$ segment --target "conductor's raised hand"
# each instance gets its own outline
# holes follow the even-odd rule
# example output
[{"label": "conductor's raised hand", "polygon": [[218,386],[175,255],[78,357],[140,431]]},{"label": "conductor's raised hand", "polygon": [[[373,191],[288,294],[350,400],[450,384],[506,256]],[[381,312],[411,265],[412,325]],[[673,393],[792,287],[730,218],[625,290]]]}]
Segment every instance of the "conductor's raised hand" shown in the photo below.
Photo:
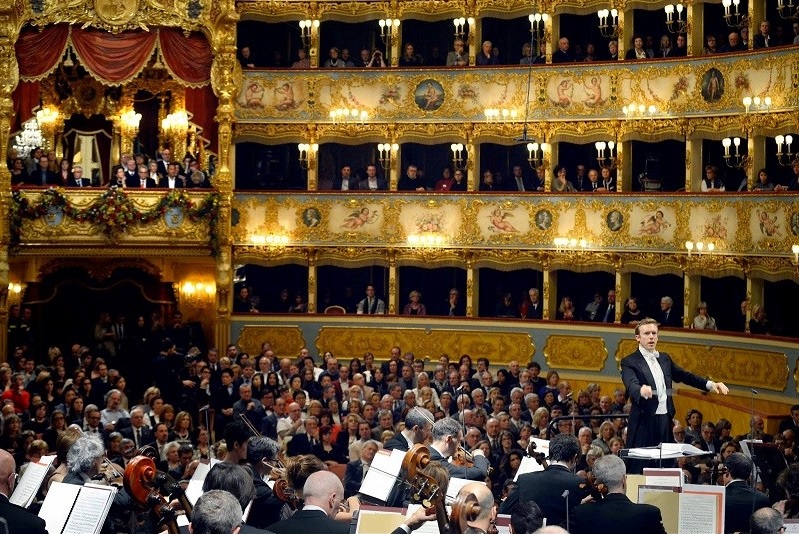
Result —
[{"label": "conductor's raised hand", "polygon": [[719,394],[726,395],[730,392],[728,388],[723,382],[711,382],[711,386],[710,391]]},{"label": "conductor's raised hand", "polygon": [[642,398],[647,399],[651,399],[653,396],[653,392],[651,386],[647,385],[642,385],[640,389],[640,394]]}]

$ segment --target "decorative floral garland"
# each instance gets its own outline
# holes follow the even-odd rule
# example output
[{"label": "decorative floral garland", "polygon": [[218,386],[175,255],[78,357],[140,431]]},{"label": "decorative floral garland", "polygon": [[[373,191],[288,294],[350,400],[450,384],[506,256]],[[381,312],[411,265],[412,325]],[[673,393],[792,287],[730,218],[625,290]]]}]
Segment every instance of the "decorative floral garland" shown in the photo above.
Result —
[{"label": "decorative floral garland", "polygon": [[156,205],[145,211],[138,210],[123,188],[112,187],[105,191],[85,209],[76,208],[68,199],[61,188],[51,188],[43,192],[35,202],[25,197],[18,191],[13,192],[10,219],[11,240],[9,248],[10,253],[16,254],[20,248],[23,219],[33,220],[46,216],[54,207],[64,215],[78,222],[87,222],[101,227],[104,234],[109,240],[115,241],[134,224],[148,224],[164,216],[169,208],[181,208],[192,222],[207,221],[209,225],[209,246],[214,257],[218,256],[220,249],[217,227],[219,216],[219,193],[211,193],[196,205],[185,190],[174,189],[162,197]]}]

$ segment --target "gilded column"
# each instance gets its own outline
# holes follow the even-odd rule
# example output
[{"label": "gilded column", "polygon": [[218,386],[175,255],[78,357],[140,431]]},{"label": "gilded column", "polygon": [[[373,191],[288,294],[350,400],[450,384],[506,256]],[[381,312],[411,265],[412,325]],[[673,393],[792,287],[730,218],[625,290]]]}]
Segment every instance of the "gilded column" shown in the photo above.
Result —
[{"label": "gilded column", "polygon": [[217,289],[216,314],[214,328],[214,343],[218,346],[226,346],[230,341],[230,315],[232,307],[233,258],[231,224],[231,208],[233,192],[233,176],[231,170],[233,154],[233,128],[235,121],[235,108],[234,104],[237,88],[241,86],[242,73],[236,57],[236,24],[238,17],[233,0],[220,0],[219,5],[220,13],[214,22],[212,34],[212,43],[214,55],[211,72],[212,88],[219,101],[216,117],[218,124],[218,166],[215,183],[220,195],[220,202],[217,228],[220,252],[216,260],[216,283]]},{"label": "gilded column", "polygon": [[[760,26],[761,22],[767,20],[766,13],[766,2],[748,2],[748,8],[749,6],[748,19],[743,23],[748,25],[749,36],[748,43],[748,49],[754,49],[753,45],[754,37],[760,33]],[[776,31],[777,21],[772,20],[771,22],[770,35],[773,37]]]},{"label": "gilded column", "polygon": [[621,267],[621,263],[620,261],[616,271],[616,322],[621,322],[621,317],[625,310],[625,303],[628,297],[632,296],[631,293],[631,273],[627,272],[622,272]]},{"label": "gilded column", "polygon": [[551,163],[557,162],[559,158],[559,143],[550,142],[550,146],[549,157],[548,161],[545,165],[545,184],[544,188],[546,192],[552,192],[553,173],[554,165]]},{"label": "gilded column", "polygon": [[701,290],[701,276],[698,272],[694,273],[686,271],[684,274],[684,299],[683,322],[683,327],[690,327],[697,312],[698,304],[700,300]]},{"label": "gilded column", "polygon": [[388,314],[393,315],[399,313],[398,308],[399,304],[398,287],[399,282],[398,277],[398,270],[396,258],[396,250],[392,249],[388,250],[389,270],[388,295]]},{"label": "gilded column", "polygon": [[[618,9],[618,33],[617,37],[618,41],[618,56],[619,60],[623,60],[625,56],[626,51],[630,45],[629,40],[633,34],[633,28],[631,27],[628,32],[625,32],[625,17],[626,13],[622,5],[616,9]],[[633,16],[631,17],[631,25],[632,27]],[[632,10],[631,8],[629,11],[632,16]]]},{"label": "gilded column", "polygon": [[464,150],[466,155],[466,159],[464,167],[467,177],[467,191],[478,191],[481,179],[480,160],[479,148],[474,143],[474,124],[465,124],[465,137]]},{"label": "gilded column", "polygon": [[308,276],[307,280],[308,288],[308,304],[307,309],[308,313],[316,313],[317,295],[317,258],[318,254],[317,250],[313,248],[309,248],[306,252],[306,256],[308,268]]},{"label": "gilded column", "polygon": [[704,2],[689,2],[687,5],[687,25],[686,29],[687,33],[687,52],[688,56],[697,55],[701,55],[704,44]]},{"label": "gilded column", "polygon": [[632,163],[632,157],[625,158],[623,154],[628,153],[632,154],[632,141],[619,141],[616,146],[617,153],[616,186],[617,192],[632,191],[632,182],[633,178]]},{"label": "gilded column", "polygon": [[542,278],[543,281],[542,290],[543,307],[542,312],[542,319],[554,319],[557,308],[557,270],[551,268],[551,264],[549,259],[544,259]]},{"label": "gilded column", "polygon": [[470,27],[468,39],[469,44],[468,48],[469,60],[469,66],[476,66],[476,56],[481,51],[482,43],[482,23],[481,18],[476,18],[475,25]]},{"label": "gilded column", "polygon": [[307,191],[316,191],[318,188],[318,152],[312,148],[318,144],[318,136],[316,124],[309,124],[308,127],[308,136],[307,136],[309,147],[307,154]]},{"label": "gilded column", "polygon": [[748,136],[747,151],[748,154],[744,171],[746,173],[747,189],[751,190],[754,186],[759,169],[766,167],[766,137],[762,135],[754,135],[751,130]]},{"label": "gilded column", "polygon": [[[19,81],[19,72],[14,49],[14,42],[18,34],[15,12],[7,2],[7,8],[0,10],[0,20],[3,24],[0,28],[0,146],[8,148],[12,122],[14,116],[12,94]],[[8,314],[9,253],[10,229],[11,187],[10,183],[11,175],[6,165],[0,165],[0,332],[7,332]],[[6,335],[0,335],[0,361],[5,361],[8,351]]]},{"label": "gilded column", "polygon": [[479,270],[475,268],[472,253],[467,251],[465,259],[466,259],[466,274],[467,278],[466,283],[466,317],[475,317],[479,305],[477,288],[479,285]]}]

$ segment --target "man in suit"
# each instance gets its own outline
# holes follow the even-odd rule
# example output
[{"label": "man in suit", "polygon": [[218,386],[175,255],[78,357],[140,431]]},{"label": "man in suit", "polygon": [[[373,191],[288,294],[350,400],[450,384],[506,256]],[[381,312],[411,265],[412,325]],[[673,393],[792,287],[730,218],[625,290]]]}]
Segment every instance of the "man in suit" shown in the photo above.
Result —
[{"label": "man in suit", "polygon": [[131,182],[135,182],[138,178],[136,161],[131,157],[126,163],[124,172],[125,176],[126,186]]},{"label": "man in suit", "polygon": [[165,176],[167,175],[167,170],[168,166],[172,161],[172,156],[171,149],[167,148],[164,148],[161,153],[161,160],[158,160],[157,165],[157,171],[160,175]]},{"label": "man in suit", "polygon": [[530,180],[524,177],[522,167],[519,165],[514,165],[512,171],[511,177],[506,181],[507,183],[506,190],[513,192],[528,192],[535,191],[535,188]]},{"label": "man in suit", "polygon": [[770,24],[768,20],[764,20],[760,23],[759,30],[760,28],[760,33],[754,37],[754,41],[753,48],[756,49],[776,46],[779,43],[775,43],[770,34]]},{"label": "man in suit", "polygon": [[238,503],[231,493],[221,490],[212,490],[201,495],[193,507],[191,523],[188,530],[192,534],[213,534],[222,533],[239,534],[241,525],[241,516]]},{"label": "man in suit", "polygon": [[81,166],[74,166],[72,170],[72,176],[67,180],[66,187],[91,187],[91,179],[83,177],[83,170]]},{"label": "man in suit", "polygon": [[597,482],[606,485],[608,492],[604,499],[579,505],[574,509],[569,530],[572,534],[636,534],[640,532],[655,534],[665,534],[660,510],[653,505],[632,503],[626,495],[626,481],[625,466],[622,459],[614,455],[607,455],[597,460],[593,467],[593,472]]},{"label": "man in suit", "polygon": [[330,534],[348,534],[350,529],[350,522],[338,522],[333,519],[336,514],[343,499],[344,491],[343,485],[336,475],[329,471],[318,471],[308,477],[302,491],[304,498],[304,508],[298,511],[290,518],[271,525],[268,529],[278,534],[306,534],[310,532],[324,532]]},{"label": "man in suit", "polygon": [[540,507],[549,525],[559,525],[565,523],[567,513],[577,505],[588,495],[585,485],[585,479],[573,473],[580,451],[580,446],[576,437],[570,434],[557,434],[550,442],[550,464],[547,470],[519,475],[517,489],[509,495],[500,508],[500,513],[505,514],[511,513],[517,503],[532,500]]},{"label": "man in suit", "polygon": [[172,189],[185,187],[185,177],[179,174],[179,164],[175,162],[169,162],[166,175],[160,180],[158,187]]},{"label": "man in suit", "polygon": [[374,440],[367,440],[361,447],[359,459],[352,461],[347,464],[344,478],[344,493],[345,497],[350,497],[357,494],[364,478],[374,457],[380,446],[379,442]]},{"label": "man in suit", "polygon": [[131,189],[136,188],[144,189],[147,188],[155,188],[159,186],[152,177],[151,179],[147,166],[142,165],[138,167],[137,174],[126,178],[126,187]]},{"label": "man in suit", "polygon": [[211,406],[215,411],[215,427],[218,432],[224,429],[227,424],[233,421],[234,415],[234,405],[239,399],[239,393],[237,389],[233,384],[234,377],[233,372],[229,369],[223,369],[221,373],[221,379],[222,383],[219,387],[212,389],[210,402]]},{"label": "man in suit", "polygon": [[13,491],[17,479],[15,462],[13,456],[4,449],[0,449],[0,516],[6,520],[8,525],[8,534],[47,534],[45,521],[26,509],[10,503],[9,498]]},{"label": "man in suit", "polygon": [[599,307],[595,316],[593,321],[607,323],[614,323],[616,316],[616,295],[615,290],[612,289],[608,291],[607,302]]},{"label": "man in suit", "polygon": [[49,160],[46,155],[42,155],[39,159],[37,167],[29,176],[29,184],[39,186],[59,185],[59,176],[55,173],[49,170]]},{"label": "man in suit", "polygon": [[358,303],[356,313],[359,314],[386,314],[386,309],[385,302],[375,296],[375,287],[371,284],[366,287],[366,297]]},{"label": "man in suit", "polygon": [[[675,408],[671,392],[673,381],[687,384],[701,390],[719,393],[726,395],[730,391],[723,383],[707,380],[681,368],[666,353],[659,353],[656,349],[658,338],[658,322],[646,317],[635,326],[635,337],[639,344],[638,350],[624,358],[621,363],[621,373],[628,397],[632,403],[628,425],[627,446],[631,448],[638,447],[655,446],[673,440],[671,429]],[[631,463],[630,472],[639,472],[644,468],[641,462]]]},{"label": "man in suit", "polygon": [[761,508],[753,513],[749,522],[749,530],[750,534],[782,534],[785,530],[784,521],[780,512],[772,508]]},{"label": "man in suit", "polygon": [[130,426],[122,429],[120,432],[124,438],[131,439],[134,443],[136,450],[147,444],[152,443],[155,439],[154,435],[150,427],[145,424],[144,415],[144,411],[142,407],[138,406],[132,409],[130,413]]},{"label": "man in suit", "polygon": [[679,312],[673,308],[673,299],[667,295],[661,298],[661,309],[660,316],[657,318],[660,326],[669,327],[674,327],[678,328],[682,327],[682,318]]},{"label": "man in suit", "polygon": [[540,291],[536,288],[531,288],[528,292],[530,302],[527,305],[524,317],[530,319],[542,319],[543,304],[540,300]]},{"label": "man in suit", "polygon": [[358,190],[359,188],[358,178],[352,175],[351,167],[348,165],[343,165],[341,168],[340,175],[334,179],[332,189],[334,191],[343,191]]},{"label": "man in suit", "polygon": [[306,454],[313,454],[314,446],[320,443],[320,439],[318,425],[318,419],[314,416],[308,416],[305,420],[304,424],[305,428],[305,432],[295,434],[287,445],[287,455],[291,457]]},{"label": "man in suit", "polygon": [[276,441],[264,436],[249,438],[247,446],[247,462],[246,467],[251,471],[255,490],[255,496],[246,521],[248,525],[258,528],[264,528],[280,519],[280,512],[285,502],[280,501],[266,482],[278,462],[279,446]]},{"label": "man in suit", "polygon": [[436,422],[432,429],[432,442],[430,446],[430,460],[440,462],[447,470],[451,478],[459,478],[473,480],[485,480],[489,469],[489,461],[479,448],[472,452],[473,456],[473,467],[458,466],[448,461],[457,450],[463,439],[463,428],[459,422],[452,418],[446,417]]},{"label": "man in suit", "polygon": [[751,476],[752,468],[752,460],[739,451],[727,457],[724,461],[725,471],[722,479],[726,487],[725,510],[725,533],[740,532],[748,531],[749,519],[753,512],[761,508],[769,507],[769,498],[764,494],[749,486],[747,482]]},{"label": "man in suit", "polygon": [[385,177],[378,176],[376,166],[373,164],[369,164],[366,168],[366,177],[359,184],[359,189],[372,191],[377,190],[386,190],[389,188]]},{"label": "man in suit", "polygon": [[431,412],[425,408],[415,407],[407,412],[405,419],[405,429],[401,432],[393,437],[385,443],[384,448],[388,450],[396,450],[408,451],[415,444],[425,442],[430,435],[433,427],[434,418]]},{"label": "man in suit", "polygon": [[[210,469],[203,483],[202,490],[204,495],[215,490],[220,490],[231,494],[234,499],[229,505],[237,514],[238,520],[237,526],[240,526],[240,534],[269,534],[269,530],[261,530],[248,525],[241,524],[243,512],[256,494],[251,472],[247,467],[225,462],[219,462]],[[188,531],[181,528],[181,534]],[[232,506],[235,501],[236,506]]]}]

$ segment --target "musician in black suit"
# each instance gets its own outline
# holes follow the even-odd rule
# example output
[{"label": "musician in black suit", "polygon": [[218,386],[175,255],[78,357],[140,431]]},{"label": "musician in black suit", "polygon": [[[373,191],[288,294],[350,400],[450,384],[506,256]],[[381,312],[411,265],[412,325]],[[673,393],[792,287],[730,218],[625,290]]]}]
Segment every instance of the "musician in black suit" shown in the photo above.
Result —
[{"label": "musician in black suit", "polygon": [[[676,412],[671,392],[673,382],[680,382],[705,391],[711,391],[726,395],[730,390],[722,383],[708,380],[683,369],[673,362],[668,354],[657,352],[658,324],[654,319],[645,318],[636,325],[635,337],[639,344],[638,350],[624,358],[621,363],[621,373],[628,397],[632,403],[628,427],[627,446],[631,448],[653,446],[673,441],[671,422]],[[630,472],[640,471],[644,465],[630,465]]]},{"label": "musician in black suit", "polygon": [[415,407],[407,412],[405,419],[405,429],[401,432],[397,434],[385,443],[384,448],[390,450],[398,449],[396,450],[408,451],[412,445],[425,442],[432,430],[434,418],[430,411],[424,408],[419,407]]},{"label": "musician in black suit", "polygon": [[626,495],[626,478],[624,461],[617,456],[607,455],[597,460],[593,467],[593,472],[597,482],[606,485],[608,492],[604,499],[579,505],[573,511],[570,523],[569,532],[573,534],[637,534],[643,532],[650,534],[666,534],[660,510],[653,505],[632,503]]},{"label": "musician in black suit", "polygon": [[328,471],[318,471],[308,477],[302,491],[304,498],[304,506],[302,510],[298,510],[291,518],[277,522],[268,528],[277,534],[306,534],[310,532],[324,532],[330,534],[349,534],[350,524],[346,522],[338,522],[333,519],[343,499],[344,489],[342,484],[336,475]]},{"label": "musician in black suit", "polygon": [[[559,525],[565,523],[567,513],[577,505],[588,495],[585,485],[585,478],[575,475],[573,471],[580,454],[580,446],[576,437],[570,434],[557,434],[550,442],[550,466],[543,471],[524,474],[518,477],[518,488],[506,498],[500,509],[501,514],[510,514],[518,502],[533,500],[540,507],[549,525]],[[568,490],[568,498],[563,496]]]},{"label": "musician in black suit", "polygon": [[8,534],[47,534],[45,521],[26,509],[10,503],[9,498],[13,492],[16,481],[16,465],[13,456],[5,450],[0,449],[0,517],[4,518],[8,525]]},{"label": "musician in black suit", "polygon": [[724,461],[725,471],[722,479],[726,487],[725,508],[725,533],[749,531],[749,518],[753,512],[764,507],[769,507],[769,498],[764,494],[749,486],[747,482],[751,476],[752,466],[752,460],[739,451],[727,457]]},{"label": "musician in black suit", "polygon": [[447,469],[451,478],[458,478],[484,481],[488,474],[489,466],[489,461],[479,448],[472,452],[473,456],[473,467],[457,466],[447,460],[456,452],[463,439],[463,428],[457,420],[448,417],[439,420],[433,425],[432,434],[432,442],[429,448],[431,461],[438,461]]},{"label": "musician in black suit", "polygon": [[270,476],[272,470],[278,463],[279,446],[274,440],[263,436],[249,438],[247,445],[247,469],[251,471],[255,490],[255,496],[246,523],[252,527],[264,528],[280,519],[280,511],[285,503],[278,498],[264,480]]},{"label": "musician in black suit", "polygon": [[238,501],[231,493],[221,490],[212,490],[201,495],[193,507],[190,529],[191,534],[213,534],[222,532],[234,534],[238,534],[241,523],[241,516]]}]

